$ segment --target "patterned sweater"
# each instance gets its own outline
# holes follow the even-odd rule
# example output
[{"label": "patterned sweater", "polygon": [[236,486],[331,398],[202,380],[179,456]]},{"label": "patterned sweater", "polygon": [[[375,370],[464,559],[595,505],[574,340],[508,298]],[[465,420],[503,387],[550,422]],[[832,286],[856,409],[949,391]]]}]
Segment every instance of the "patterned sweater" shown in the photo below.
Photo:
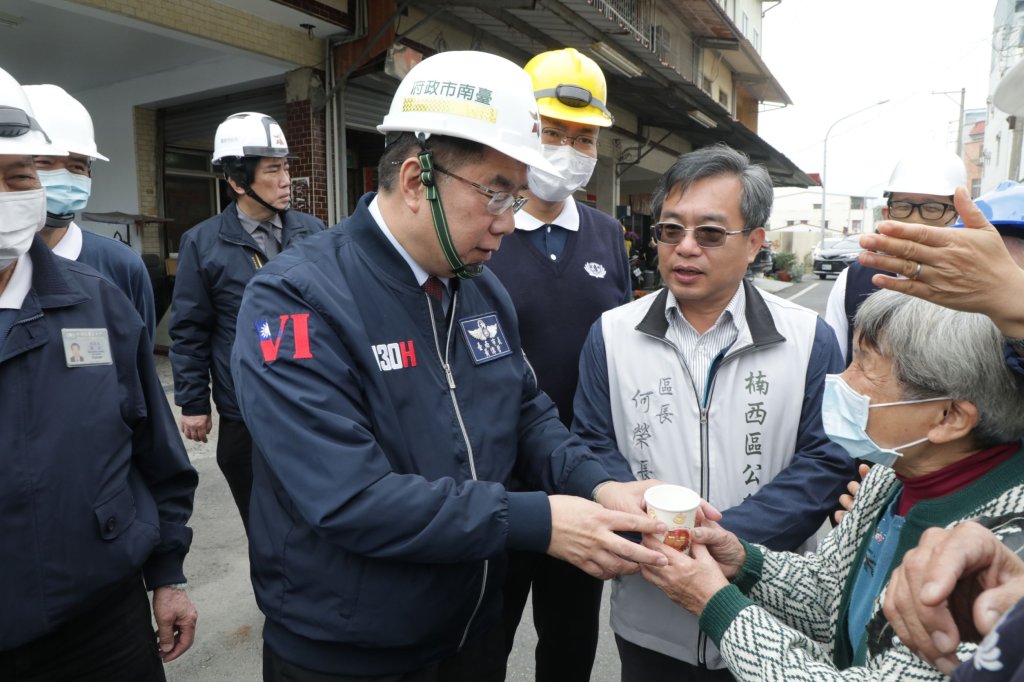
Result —
[{"label": "patterned sweater", "polygon": [[[700,619],[701,628],[714,640],[737,680],[780,682],[794,680],[821,682],[834,680],[945,680],[944,675],[909,651],[894,635],[880,610],[886,596],[883,588],[863,639],[850,645],[847,635],[846,617],[854,580],[880,516],[902,487],[890,467],[874,466],[864,480],[852,509],[815,552],[804,555],[768,550],[756,545],[747,545],[747,561],[731,585],[717,592],[707,605]],[[890,571],[900,564],[904,553],[915,546],[927,527],[952,525],[961,520],[977,519],[990,526],[1005,526],[1006,516],[1020,516],[1024,509],[1024,450],[1019,452],[967,487],[945,497],[917,503],[907,515]],[[961,645],[957,655],[963,660],[972,654],[974,645]]]}]

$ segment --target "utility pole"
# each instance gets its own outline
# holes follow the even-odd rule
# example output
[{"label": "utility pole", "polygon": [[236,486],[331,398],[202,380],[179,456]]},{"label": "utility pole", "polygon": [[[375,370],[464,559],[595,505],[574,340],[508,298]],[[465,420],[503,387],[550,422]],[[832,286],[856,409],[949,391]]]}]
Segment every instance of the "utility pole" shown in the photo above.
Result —
[{"label": "utility pole", "polygon": [[[959,157],[963,158],[963,137],[965,106],[965,96],[966,88],[961,88],[960,92],[959,107],[959,116],[957,122],[957,137],[956,152]],[[956,91],[932,91],[932,94],[951,95],[956,94]]]},{"label": "utility pole", "polygon": [[957,142],[957,155],[963,158],[963,153],[964,149],[963,145],[963,141],[965,106],[965,92],[966,88],[965,87],[960,90],[960,99],[958,125]]}]

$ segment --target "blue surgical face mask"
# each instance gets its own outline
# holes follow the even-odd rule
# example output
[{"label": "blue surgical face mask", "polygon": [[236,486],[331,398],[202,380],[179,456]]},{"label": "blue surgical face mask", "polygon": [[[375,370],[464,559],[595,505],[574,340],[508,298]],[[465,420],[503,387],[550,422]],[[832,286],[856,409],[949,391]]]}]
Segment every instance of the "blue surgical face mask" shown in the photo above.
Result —
[{"label": "blue surgical face mask", "polygon": [[870,404],[870,398],[855,391],[838,375],[826,375],[822,409],[822,419],[825,432],[830,439],[847,450],[851,457],[890,467],[904,454],[900,451],[927,441],[926,437],[892,448],[883,448],[874,443],[866,431],[870,409],[884,407],[922,403],[951,399],[947,397],[874,404]]},{"label": "blue surgical face mask", "polygon": [[72,173],[65,169],[59,169],[51,171],[37,171],[41,183],[46,190],[47,206],[47,212],[54,215],[65,215],[75,213],[82,210],[86,207],[91,191],[91,177]]}]

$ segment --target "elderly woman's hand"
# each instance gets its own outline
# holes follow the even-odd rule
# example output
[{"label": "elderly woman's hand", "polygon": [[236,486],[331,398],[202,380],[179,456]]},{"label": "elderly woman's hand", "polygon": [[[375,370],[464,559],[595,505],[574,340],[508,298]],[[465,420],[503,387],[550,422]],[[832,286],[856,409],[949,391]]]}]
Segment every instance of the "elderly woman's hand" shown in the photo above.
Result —
[{"label": "elderly woman's hand", "polygon": [[738,573],[746,558],[745,549],[734,534],[723,529],[713,521],[705,519],[702,525],[694,528],[691,534],[691,556],[666,545],[649,535],[644,536],[643,543],[647,547],[663,553],[668,559],[668,565],[659,567],[650,566],[640,568],[644,578],[664,591],[671,599],[697,615],[701,613],[707,601],[733,577]]}]

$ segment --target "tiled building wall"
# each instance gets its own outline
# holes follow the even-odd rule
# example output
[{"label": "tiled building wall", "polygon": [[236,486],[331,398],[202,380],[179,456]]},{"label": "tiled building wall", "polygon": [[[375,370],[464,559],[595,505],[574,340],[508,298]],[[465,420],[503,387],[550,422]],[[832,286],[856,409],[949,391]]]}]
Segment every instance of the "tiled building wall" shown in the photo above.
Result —
[{"label": "tiled building wall", "polygon": [[[134,127],[134,137],[139,210],[141,214],[156,216],[159,212],[157,193],[158,189],[157,166],[157,118],[155,110],[135,106],[133,111]],[[142,253],[150,253],[161,254],[160,230],[158,224],[147,224],[142,227]]]}]

